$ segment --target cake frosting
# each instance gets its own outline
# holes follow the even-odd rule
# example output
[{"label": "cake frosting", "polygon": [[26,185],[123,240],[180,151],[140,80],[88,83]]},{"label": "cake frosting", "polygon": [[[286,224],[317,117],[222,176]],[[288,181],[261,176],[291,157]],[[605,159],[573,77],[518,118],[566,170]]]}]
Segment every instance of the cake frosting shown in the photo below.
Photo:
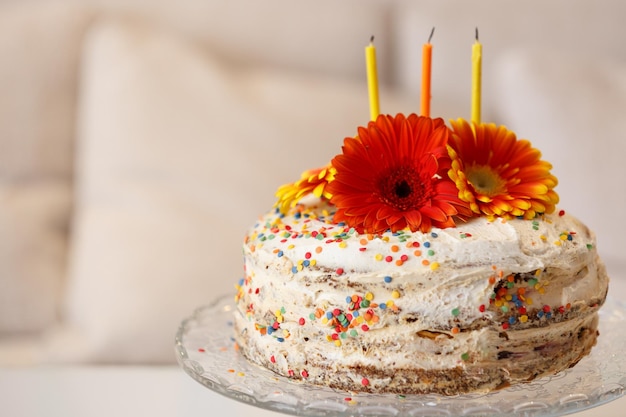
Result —
[{"label": "cake frosting", "polygon": [[[575,364],[590,351],[597,338],[598,311],[607,295],[608,277],[597,252],[594,233],[573,216],[553,206],[559,200],[552,191],[557,180],[544,172],[547,166],[532,152],[536,177],[526,174],[530,186],[509,179],[503,170],[522,172],[524,168],[506,167],[496,175],[487,162],[471,171],[477,162],[454,159],[465,151],[459,146],[437,146],[437,138],[419,153],[440,158],[427,178],[434,184],[419,183],[420,198],[432,189],[445,196],[448,202],[434,202],[446,216],[428,207],[416,218],[403,204],[396,215],[393,198],[411,198],[410,192],[417,187],[410,176],[403,176],[413,162],[386,167],[373,184],[384,191],[387,178],[394,180],[391,198],[376,197],[386,205],[376,210],[375,219],[343,204],[340,185],[351,185],[341,171],[350,161],[335,158],[330,166],[302,176],[305,181],[290,189],[290,197],[262,216],[244,238],[244,278],[238,283],[234,321],[236,342],[246,358],[283,376],[350,391],[446,394],[492,390],[555,373]],[[475,174],[496,176],[491,186],[509,182],[507,198],[490,195],[493,204],[487,206],[476,185],[472,196],[461,182]],[[465,125],[457,124],[454,131],[422,118],[445,145],[450,143],[447,134],[462,136]],[[369,152],[367,130],[360,129],[357,138],[346,138],[344,156],[361,143]],[[509,190],[518,189],[533,190],[525,200]],[[520,145],[515,137],[510,146]],[[368,128],[377,129],[373,121]]]}]

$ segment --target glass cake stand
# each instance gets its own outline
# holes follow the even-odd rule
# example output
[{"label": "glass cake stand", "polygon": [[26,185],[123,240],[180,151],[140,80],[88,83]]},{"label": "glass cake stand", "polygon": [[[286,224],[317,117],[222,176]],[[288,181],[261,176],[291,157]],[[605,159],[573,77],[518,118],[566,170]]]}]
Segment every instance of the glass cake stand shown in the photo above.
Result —
[{"label": "glass cake stand", "polygon": [[609,298],[600,311],[600,336],[590,355],[584,358],[574,367],[556,375],[488,394],[471,394],[448,397],[437,395],[409,395],[353,393],[335,390],[285,378],[249,362],[234,347],[232,320],[234,305],[233,296],[227,296],[216,300],[211,304],[196,310],[191,317],[183,321],[176,335],[175,349],[180,366],[194,379],[210,389],[228,397],[261,408],[299,416],[412,416],[562,416],[597,406],[621,397],[626,390],[626,364],[623,351],[626,341],[626,305]]}]

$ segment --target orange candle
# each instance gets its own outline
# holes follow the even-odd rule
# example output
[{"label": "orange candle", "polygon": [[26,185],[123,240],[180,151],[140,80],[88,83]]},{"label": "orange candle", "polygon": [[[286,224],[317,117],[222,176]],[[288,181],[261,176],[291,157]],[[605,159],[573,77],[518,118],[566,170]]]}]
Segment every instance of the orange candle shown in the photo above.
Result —
[{"label": "orange candle", "polygon": [[423,45],[422,54],[422,72],[421,95],[421,115],[428,117],[430,116],[431,86],[432,51],[431,41],[435,28],[432,29],[427,43]]},{"label": "orange candle", "polygon": [[370,43],[365,49],[368,90],[369,98],[371,120],[375,120],[379,114],[379,107],[378,84],[377,74],[376,51],[373,44],[374,36],[371,36]]},{"label": "orange candle", "polygon": [[478,30],[476,27],[476,33],[475,42],[472,48],[472,78],[471,101],[471,121],[477,124],[481,122],[481,89],[482,55],[482,46],[478,39]]}]

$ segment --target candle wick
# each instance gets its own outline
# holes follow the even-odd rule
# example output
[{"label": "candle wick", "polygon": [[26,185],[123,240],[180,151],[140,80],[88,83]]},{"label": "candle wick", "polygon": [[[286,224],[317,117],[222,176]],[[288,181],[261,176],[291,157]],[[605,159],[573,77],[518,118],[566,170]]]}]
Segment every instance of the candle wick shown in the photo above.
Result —
[{"label": "candle wick", "polygon": [[370,42],[371,43],[375,42],[374,41],[374,35],[371,35]]},{"label": "candle wick", "polygon": [[475,39],[478,43],[479,39],[479,32],[477,26],[475,29]]},{"label": "candle wick", "polygon": [[432,38],[434,34],[435,28],[434,26],[431,31],[428,39],[428,43],[431,43]]}]

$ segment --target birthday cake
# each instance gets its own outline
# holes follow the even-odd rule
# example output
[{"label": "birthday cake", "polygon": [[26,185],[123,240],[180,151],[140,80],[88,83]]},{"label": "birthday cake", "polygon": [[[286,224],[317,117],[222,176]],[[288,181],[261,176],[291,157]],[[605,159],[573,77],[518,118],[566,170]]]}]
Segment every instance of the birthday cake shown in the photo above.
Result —
[{"label": "birthday cake", "polygon": [[558,207],[557,180],[537,149],[502,126],[456,120],[447,125],[442,119],[403,114],[379,116],[344,141],[342,151],[325,167],[304,172],[299,181],[279,187],[277,205],[260,218],[244,238],[244,277],[238,284],[234,322],[236,344],[247,359],[286,377],[349,391],[408,394],[433,393],[448,395],[469,392],[485,392],[528,381],[569,368],[590,352],[597,340],[598,311],[607,295],[608,277],[597,252],[594,234],[581,222]]}]

